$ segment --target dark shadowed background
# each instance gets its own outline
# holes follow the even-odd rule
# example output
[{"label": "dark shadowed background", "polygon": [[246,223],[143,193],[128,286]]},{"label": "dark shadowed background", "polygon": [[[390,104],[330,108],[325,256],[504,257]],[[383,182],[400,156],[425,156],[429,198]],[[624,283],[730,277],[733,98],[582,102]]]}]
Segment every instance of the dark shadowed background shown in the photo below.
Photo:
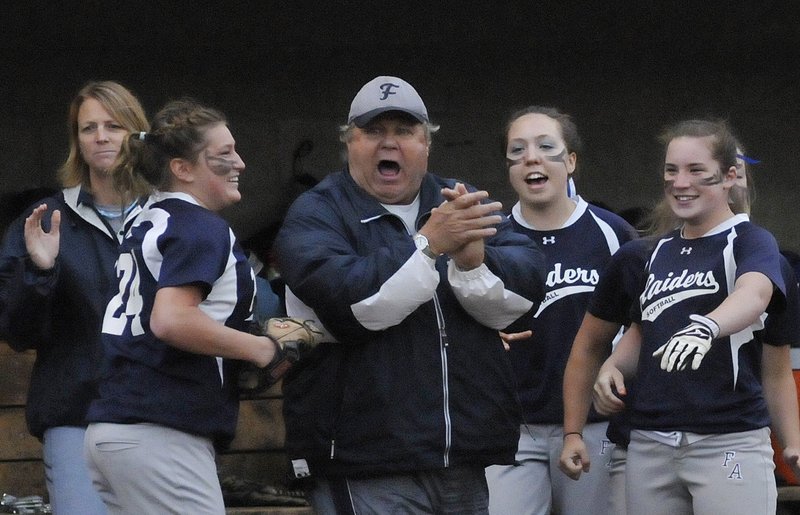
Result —
[{"label": "dark shadowed background", "polygon": [[72,96],[88,79],[117,79],[138,94],[150,115],[168,100],[188,94],[225,111],[247,168],[241,182],[244,201],[224,213],[244,240],[278,221],[291,200],[311,178],[318,179],[341,165],[341,149],[335,132],[346,116],[352,97],[363,83],[378,75],[398,75],[413,84],[425,100],[433,121],[443,126],[434,139],[430,169],[442,175],[458,177],[486,189],[510,209],[514,196],[506,180],[500,141],[504,123],[511,110],[530,104],[554,105],[574,115],[586,147],[578,162],[578,190],[589,200],[597,200],[616,210],[651,204],[660,196],[660,148],[655,137],[665,124],[688,117],[711,116],[729,119],[750,155],[761,160],[753,169],[757,195],[753,218],[776,234],[782,247],[800,249],[797,164],[800,147],[800,10],[796,1],[570,2],[303,1],[217,2],[210,8],[205,2],[99,1],[0,2],[0,190],[6,210],[12,193],[54,185],[55,171],[66,155],[66,107]]}]

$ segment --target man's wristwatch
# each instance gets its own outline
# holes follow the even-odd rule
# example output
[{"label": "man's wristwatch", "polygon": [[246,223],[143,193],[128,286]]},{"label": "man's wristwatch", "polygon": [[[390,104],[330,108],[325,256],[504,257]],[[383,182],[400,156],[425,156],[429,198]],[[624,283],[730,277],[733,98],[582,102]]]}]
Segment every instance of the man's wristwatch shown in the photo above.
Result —
[{"label": "man's wristwatch", "polygon": [[413,236],[413,238],[416,248],[420,250],[423,254],[435,260],[438,256],[431,250],[427,237],[419,233],[418,233]]}]

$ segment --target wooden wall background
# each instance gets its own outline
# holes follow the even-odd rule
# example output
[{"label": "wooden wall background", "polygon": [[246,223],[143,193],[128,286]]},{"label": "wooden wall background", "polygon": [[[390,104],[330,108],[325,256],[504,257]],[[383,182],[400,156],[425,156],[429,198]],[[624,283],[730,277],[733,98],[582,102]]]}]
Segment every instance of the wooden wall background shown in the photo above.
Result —
[{"label": "wooden wall background", "polygon": [[[25,421],[25,409],[28,380],[35,358],[35,351],[16,353],[4,342],[0,341],[0,493],[8,493],[15,496],[40,495],[47,500],[40,441],[28,434]],[[285,435],[282,413],[282,398],[279,382],[264,393],[241,400],[237,433],[230,449],[218,456],[218,470],[221,476],[233,476],[265,485],[285,487],[287,468],[283,450]],[[310,513],[310,509],[296,508],[264,510],[230,510],[229,514],[248,513],[290,514],[299,515]]]}]

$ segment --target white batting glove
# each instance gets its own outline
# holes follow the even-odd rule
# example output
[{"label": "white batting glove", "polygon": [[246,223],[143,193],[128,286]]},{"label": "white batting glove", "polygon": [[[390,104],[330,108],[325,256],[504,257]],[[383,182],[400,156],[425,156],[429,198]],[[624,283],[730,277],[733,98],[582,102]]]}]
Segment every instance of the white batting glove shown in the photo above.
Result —
[{"label": "white batting glove", "polygon": [[690,315],[691,323],[673,335],[668,342],[661,346],[653,354],[654,358],[661,356],[661,369],[669,372],[685,370],[691,359],[692,370],[697,370],[703,358],[711,347],[713,339],[718,336],[720,329],[716,321],[701,315]]}]

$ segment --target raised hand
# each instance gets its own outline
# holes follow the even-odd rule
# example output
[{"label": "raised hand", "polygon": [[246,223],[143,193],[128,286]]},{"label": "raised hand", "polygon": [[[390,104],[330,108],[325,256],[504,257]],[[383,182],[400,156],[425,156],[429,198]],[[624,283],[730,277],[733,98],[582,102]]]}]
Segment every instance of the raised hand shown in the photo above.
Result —
[{"label": "raised hand", "polygon": [[44,215],[47,211],[47,204],[41,204],[33,210],[30,216],[26,218],[24,226],[24,237],[27,251],[32,262],[39,268],[43,270],[49,270],[55,265],[55,261],[60,249],[60,228],[61,214],[59,210],[53,211],[51,217],[51,226],[49,232],[45,232],[42,226],[42,220]]},{"label": "raised hand", "polygon": [[497,233],[494,226],[502,222],[502,216],[495,213],[503,208],[500,202],[482,204],[481,201],[489,197],[486,191],[468,192],[463,184],[457,183],[454,189],[445,188],[442,192],[446,200],[439,206],[433,209],[429,219],[420,231],[427,237],[432,250],[439,254],[448,254],[460,269],[469,269],[477,267],[483,262],[484,254],[483,240]]}]

